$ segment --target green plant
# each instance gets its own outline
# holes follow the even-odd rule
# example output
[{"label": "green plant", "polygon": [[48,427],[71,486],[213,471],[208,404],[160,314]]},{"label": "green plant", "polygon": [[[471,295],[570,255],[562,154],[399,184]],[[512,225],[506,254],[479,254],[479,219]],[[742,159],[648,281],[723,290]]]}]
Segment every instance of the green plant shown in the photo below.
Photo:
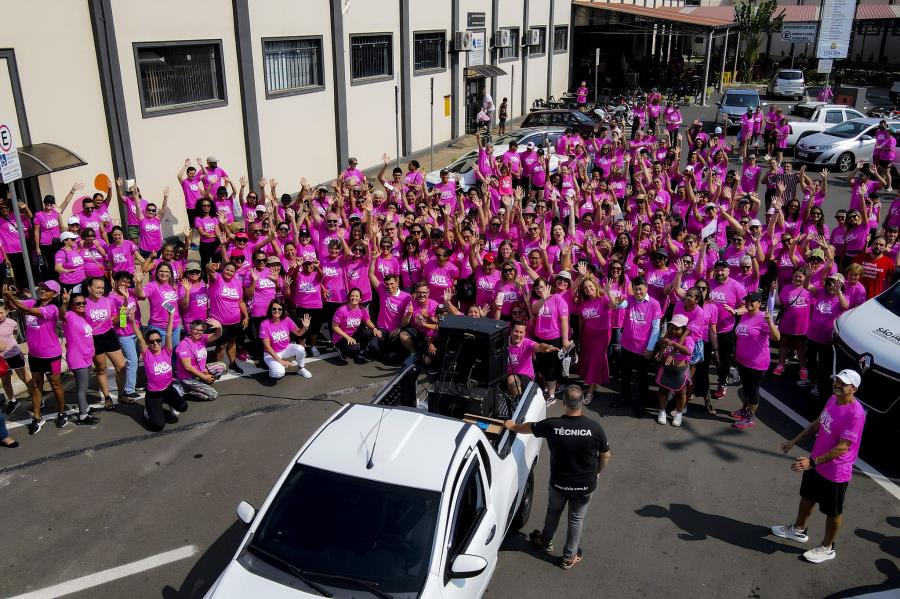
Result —
[{"label": "green plant", "polygon": [[777,0],[737,0],[734,5],[734,22],[745,45],[744,59],[742,62],[744,79],[749,81],[752,70],[759,57],[761,47],[764,36],[777,32],[781,29],[785,13],[784,8],[778,9]]}]

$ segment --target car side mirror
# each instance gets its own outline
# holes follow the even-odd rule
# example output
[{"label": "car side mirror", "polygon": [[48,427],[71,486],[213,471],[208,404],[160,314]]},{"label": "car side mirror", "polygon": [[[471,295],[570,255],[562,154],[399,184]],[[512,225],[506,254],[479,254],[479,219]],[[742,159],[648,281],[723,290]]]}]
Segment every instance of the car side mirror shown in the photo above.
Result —
[{"label": "car side mirror", "polygon": [[488,566],[488,562],[482,557],[470,554],[461,554],[454,559],[451,568],[452,579],[463,579],[476,577],[482,573]]},{"label": "car side mirror", "polygon": [[862,141],[870,141],[874,139],[871,135],[864,135],[860,138],[861,140]]},{"label": "car side mirror", "polygon": [[252,505],[245,501],[241,501],[238,505],[236,510],[238,518],[244,523],[248,525],[251,524],[255,516],[256,510]]},{"label": "car side mirror", "polygon": [[766,106],[768,106],[768,103],[767,102],[763,102],[761,105],[765,107]]}]

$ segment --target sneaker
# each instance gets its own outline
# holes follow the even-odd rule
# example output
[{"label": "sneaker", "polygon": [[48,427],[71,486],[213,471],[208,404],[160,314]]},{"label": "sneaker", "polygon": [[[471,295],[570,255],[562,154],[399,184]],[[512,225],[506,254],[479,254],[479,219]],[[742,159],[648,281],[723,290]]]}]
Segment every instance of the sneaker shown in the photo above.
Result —
[{"label": "sneaker", "polygon": [[785,369],[785,367],[783,363],[778,363],[774,369],[773,368],[772,374],[778,376],[782,375]]},{"label": "sneaker", "polygon": [[38,433],[43,427],[45,423],[44,418],[33,418],[31,422],[28,426],[28,430],[30,435],[34,435]]},{"label": "sneaker", "polygon": [[584,395],[583,400],[583,405],[589,405],[593,399],[593,392]]},{"label": "sneaker", "polygon": [[76,425],[95,425],[100,423],[102,420],[88,413],[75,419]]},{"label": "sneaker", "polygon": [[177,417],[178,416],[182,413],[170,407],[168,411],[173,415]]},{"label": "sneaker", "polygon": [[548,541],[544,541],[541,530],[533,530],[529,535],[529,539],[531,543],[535,545],[544,551],[550,553],[554,548],[554,544],[552,539]]},{"label": "sneaker", "polygon": [[124,393],[123,396],[125,396],[133,400],[137,400],[143,398],[143,394],[140,393],[135,390],[136,391],[128,392]]},{"label": "sneaker", "polygon": [[320,355],[320,351],[317,346],[313,346],[310,351],[311,355],[314,357],[319,357]]},{"label": "sneaker", "polygon": [[667,421],[665,410],[659,410],[657,416],[657,420],[658,424],[663,425],[665,425]]},{"label": "sneaker", "polygon": [[797,528],[792,524],[783,526],[776,525],[771,527],[772,533],[778,537],[790,539],[802,543],[808,542],[808,536],[805,530]]},{"label": "sneaker", "polygon": [[804,553],[803,556],[806,560],[812,563],[819,563],[833,559],[837,556],[833,544],[830,549],[820,545]]},{"label": "sneaker", "polygon": [[583,558],[582,551],[579,549],[575,556],[569,557],[563,557],[560,562],[560,567],[565,570],[570,569],[582,561]]},{"label": "sneaker", "polygon": [[69,422],[68,417],[64,412],[59,412],[56,418],[56,425],[58,429],[64,428]]},{"label": "sneaker", "polygon": [[682,425],[683,417],[683,413],[681,412],[676,412],[674,416],[671,424],[674,426],[679,427]]},{"label": "sneaker", "polygon": [[245,374],[244,373],[244,371],[242,367],[235,362],[231,364],[230,369],[235,373],[239,375]]},{"label": "sneaker", "polygon": [[547,399],[546,400],[546,407],[549,407],[555,404],[556,402],[556,398],[551,396]]},{"label": "sneaker", "polygon": [[15,412],[19,405],[19,400],[12,399],[7,402],[4,408],[5,416],[11,416]]},{"label": "sneaker", "polygon": [[298,373],[300,375],[304,378],[308,379],[312,378],[312,375],[310,371],[304,367],[300,367],[302,368],[299,368]]},{"label": "sneaker", "polygon": [[743,407],[739,409],[730,413],[729,416],[734,419],[739,420],[744,419],[747,415],[747,407]]},{"label": "sneaker", "polygon": [[168,424],[174,424],[178,422],[178,414],[173,410],[169,409],[164,411],[164,422]]},{"label": "sneaker", "polygon": [[249,357],[249,353],[246,349],[242,349],[237,352],[237,359],[244,361],[248,361],[250,356]]},{"label": "sneaker", "polygon": [[746,429],[755,426],[755,419],[752,417],[747,417],[743,419],[736,422],[732,424],[732,427],[738,429]]},{"label": "sneaker", "polygon": [[801,368],[799,371],[799,380],[798,384],[805,382],[808,382],[808,370],[805,368]]},{"label": "sneaker", "polygon": [[711,394],[711,398],[719,400],[725,397],[726,391],[724,387],[720,386],[715,389]]}]

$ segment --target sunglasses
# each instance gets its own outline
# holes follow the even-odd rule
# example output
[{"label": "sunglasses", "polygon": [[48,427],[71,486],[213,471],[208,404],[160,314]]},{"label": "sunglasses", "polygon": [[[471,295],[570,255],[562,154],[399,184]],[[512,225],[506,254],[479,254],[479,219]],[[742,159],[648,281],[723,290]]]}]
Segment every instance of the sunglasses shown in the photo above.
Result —
[{"label": "sunglasses", "polygon": [[79,301],[81,302],[74,302],[72,305],[75,307],[85,306],[87,302],[83,301]]},{"label": "sunglasses", "polygon": [[270,309],[272,313],[279,313],[283,312],[283,309],[281,308],[274,308],[274,307]]},{"label": "sunglasses", "polygon": [[445,259],[443,258],[448,258],[449,256],[448,254],[440,253],[435,255],[437,256],[435,257]]},{"label": "sunglasses", "polygon": [[339,220],[326,220],[327,224],[335,224],[339,223]]},{"label": "sunglasses", "polygon": [[232,261],[237,262],[243,262],[247,259],[243,256],[234,256],[236,257],[232,257]]},{"label": "sunglasses", "polygon": [[279,228],[278,231],[284,233],[288,232],[289,230],[289,228],[285,228],[287,227],[283,228]]},{"label": "sunglasses", "polygon": [[505,268],[501,270],[503,271],[501,272],[508,273],[515,272],[515,269],[511,268]]},{"label": "sunglasses", "polygon": [[250,233],[255,234],[260,234],[262,231],[262,229],[257,229],[255,228],[250,230]]},{"label": "sunglasses", "polygon": [[263,258],[258,258],[253,260],[255,261],[253,262],[260,263],[265,263],[267,259]]},{"label": "sunglasses", "polygon": [[237,243],[242,243],[246,244],[248,241],[247,239],[243,238],[238,238],[234,241]]},{"label": "sunglasses", "polygon": [[147,342],[148,345],[155,345],[163,343],[161,338],[155,338],[153,339],[148,339]]},{"label": "sunglasses", "polygon": [[357,248],[353,248],[352,251],[354,253],[365,254],[365,250],[366,251],[364,248],[356,247]]}]

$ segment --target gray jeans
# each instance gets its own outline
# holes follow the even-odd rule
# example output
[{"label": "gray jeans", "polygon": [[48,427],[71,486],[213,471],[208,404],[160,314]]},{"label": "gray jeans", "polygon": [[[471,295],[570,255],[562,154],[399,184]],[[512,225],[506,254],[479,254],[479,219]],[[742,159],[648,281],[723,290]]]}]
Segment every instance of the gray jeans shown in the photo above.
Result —
[{"label": "gray jeans", "polygon": [[569,496],[563,494],[550,485],[549,490],[548,508],[542,533],[543,541],[548,542],[552,540],[556,532],[562,512],[568,502],[568,516],[567,537],[563,552],[564,557],[571,558],[582,549],[580,543],[584,519],[591,499],[592,494]]},{"label": "gray jeans", "polygon": [[89,405],[87,399],[87,393],[89,385],[91,367],[72,369],[76,382],[76,394],[79,412],[80,417],[86,415],[89,411]]}]

